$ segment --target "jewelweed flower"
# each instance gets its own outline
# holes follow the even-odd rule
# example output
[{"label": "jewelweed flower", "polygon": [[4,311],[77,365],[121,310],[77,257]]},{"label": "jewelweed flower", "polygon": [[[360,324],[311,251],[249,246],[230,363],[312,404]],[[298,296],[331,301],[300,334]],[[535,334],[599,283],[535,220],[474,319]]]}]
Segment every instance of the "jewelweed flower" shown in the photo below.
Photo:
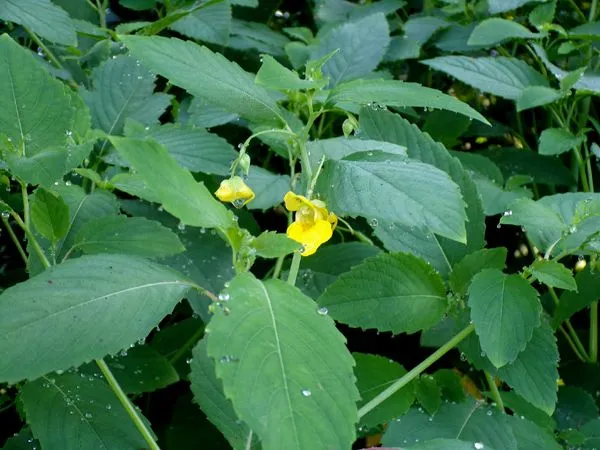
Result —
[{"label": "jewelweed flower", "polygon": [[255,198],[255,194],[249,186],[244,181],[240,176],[234,176],[233,177],[223,180],[215,194],[221,202],[231,202],[234,207],[241,208]]},{"label": "jewelweed flower", "polygon": [[325,203],[319,200],[310,200],[303,196],[289,192],[284,196],[285,207],[290,211],[295,212],[295,220],[287,229],[287,236],[291,239],[303,245],[302,256],[309,256],[315,253],[319,246],[330,239],[337,224],[337,216],[333,213],[328,211]]}]

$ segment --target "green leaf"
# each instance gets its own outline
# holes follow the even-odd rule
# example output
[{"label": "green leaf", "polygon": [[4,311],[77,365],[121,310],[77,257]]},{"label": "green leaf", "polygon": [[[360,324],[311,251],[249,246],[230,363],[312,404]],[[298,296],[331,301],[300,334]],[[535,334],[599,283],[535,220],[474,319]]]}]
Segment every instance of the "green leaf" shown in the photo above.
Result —
[{"label": "green leaf", "polygon": [[188,125],[166,124],[148,129],[126,131],[127,137],[142,138],[150,137],[166,148],[171,156],[183,167],[193,172],[199,172],[224,176],[228,175],[231,164],[238,154],[226,140],[215,134],[207,132],[203,129]]},{"label": "green leaf", "polygon": [[388,22],[383,14],[377,13],[351,22],[343,23],[336,27],[331,29],[324,35],[319,37],[319,44],[311,51],[310,59],[316,60],[339,48],[339,52],[323,65],[323,75],[329,78],[330,86],[335,86],[345,81],[359,78],[374,71],[383,58],[390,41]]},{"label": "green leaf", "polygon": [[595,40],[599,39],[600,35],[600,23],[597,21],[593,22],[589,22],[570,29],[569,28],[568,33],[569,37],[577,39],[577,38],[582,39],[580,38]]},{"label": "green leaf", "polygon": [[509,148],[497,148],[484,150],[481,154],[490,159],[501,169],[505,178],[509,178],[514,175],[522,174],[531,176],[537,183],[553,185],[569,185],[574,182],[572,175],[566,167],[555,157],[540,155],[535,152],[523,149]]},{"label": "green leaf", "polygon": [[234,449],[240,449],[245,448],[250,430],[247,424],[237,418],[231,401],[224,396],[222,383],[215,374],[215,364],[220,364],[208,357],[206,339],[202,339],[193,349],[193,358],[190,364],[191,371],[190,375],[191,389],[194,395],[194,400],[206,415],[207,417],[224,436]]},{"label": "green leaf", "polygon": [[127,349],[116,356],[106,359],[106,363],[110,368],[124,392],[128,394],[136,394],[146,392],[151,392],[166,387],[179,381],[179,377],[173,366],[166,358],[151,347],[143,345],[139,345],[129,349]]},{"label": "green leaf", "polygon": [[307,143],[307,151],[312,165],[317,168],[322,158],[329,160],[340,160],[354,153],[369,151],[379,151],[392,154],[401,155],[406,155],[407,149],[402,146],[381,141],[366,139],[359,139],[340,137],[321,139]]},{"label": "green leaf", "polygon": [[280,175],[271,172],[258,166],[251,166],[250,172],[246,182],[249,187],[254,191],[256,198],[245,206],[249,209],[260,209],[265,210],[281,203],[286,192],[290,190],[290,179],[288,175]]},{"label": "green leaf", "polygon": [[[399,364],[390,359],[375,355],[358,353],[352,353],[356,362],[355,372],[357,380],[356,384],[359,391],[361,399],[358,403],[359,408],[371,400],[392,383],[407,373],[405,369]],[[360,419],[360,426],[375,427],[405,414],[413,403],[415,398],[415,390],[414,383],[409,383]]]},{"label": "green leaf", "polygon": [[192,42],[171,38],[158,37],[120,36],[120,38],[143,63],[159,74],[167,78],[172,83],[185,89],[192,94],[203,98],[212,103],[249,120],[255,122],[276,124],[282,121],[279,108],[268,92],[254,83],[250,75],[234,63],[229,61],[224,57]]},{"label": "green leaf", "polygon": [[268,24],[234,19],[232,23],[231,35],[229,41],[228,47],[243,51],[255,50],[261,53],[267,53],[276,56],[285,56],[284,49],[286,45],[290,42],[287,37],[269,27]]},{"label": "green leaf", "polygon": [[501,396],[505,406],[514,412],[513,413],[530,421],[536,424],[543,429],[550,433],[554,432],[556,425],[554,419],[541,410],[535,407],[526,401],[520,396],[513,391],[501,391]]},{"label": "green leaf", "polygon": [[406,147],[408,156],[434,166],[446,172],[459,187],[463,198],[467,205],[466,211],[468,220],[465,225],[467,233],[467,244],[461,244],[455,241],[434,235],[431,229],[421,229],[398,223],[387,223],[381,222],[375,230],[376,235],[390,251],[400,251],[412,253],[423,258],[432,264],[445,277],[453,264],[461,259],[467,254],[484,247],[484,217],[477,190],[469,174],[456,159],[452,157],[442,145],[433,141],[428,135],[398,115],[385,111],[363,108],[360,113],[361,132],[366,137],[392,143]]},{"label": "green leaf", "polygon": [[401,332],[412,333],[431,327],[441,320],[447,308],[446,292],[441,278],[426,262],[410,254],[382,254],[365,261],[348,272],[343,274],[333,283],[326,290],[318,300],[319,305],[327,309],[332,317],[341,322],[364,329],[375,328],[380,331],[391,331],[396,334]]},{"label": "green leaf", "polygon": [[469,128],[472,122],[467,117],[443,110],[435,110],[428,113],[422,127],[422,131],[430,135],[432,139],[439,142],[447,148],[451,148],[459,144],[458,138]]},{"label": "green leaf", "polygon": [[[504,189],[489,179],[484,178],[474,177],[478,192],[481,198],[486,216],[501,214],[505,212],[509,209],[509,205],[520,199],[533,197],[533,193],[529,190],[525,188],[519,188],[512,190]],[[529,183],[530,178],[527,178]]]},{"label": "green leaf", "polygon": [[421,62],[434,69],[439,70],[479,90],[512,100],[517,100],[521,95],[524,88],[531,86],[548,86],[548,80],[520,59],[508,57],[485,57],[475,58],[464,56],[443,56],[423,61]]},{"label": "green leaf", "polygon": [[335,281],[342,273],[349,271],[352,267],[361,263],[365,259],[376,255],[381,251],[376,247],[356,241],[326,246],[322,248],[314,255],[309,258],[305,258],[302,262],[297,281],[297,286],[307,295],[313,298],[317,298],[324,292],[325,288]]},{"label": "green leaf", "polygon": [[454,266],[449,279],[449,284],[453,291],[458,294],[463,295],[467,294],[467,289],[473,277],[482,270],[491,268],[503,270],[505,265],[507,254],[507,249],[503,247],[491,249],[482,249],[466,256]]},{"label": "green leaf", "polygon": [[38,440],[33,437],[30,427],[25,427],[17,434],[15,434],[7,440],[1,450],[33,450],[34,445],[36,447],[40,445]]},{"label": "green leaf", "polygon": [[452,111],[480,121],[486,124],[490,124],[479,112],[454,97],[445,94],[435,89],[428,88],[416,83],[412,83],[395,80],[357,80],[340,84],[330,92],[326,102],[334,105],[346,103],[357,103],[361,105],[377,104],[395,107],[413,107],[436,108]]},{"label": "green leaf", "polygon": [[156,76],[153,74],[132,56],[121,56],[109,59],[94,69],[92,76],[92,90],[82,90],[82,96],[91,111],[93,126],[102,130],[111,135],[122,135],[125,120],[129,118],[137,121],[144,125],[153,125],[159,123],[159,118],[170,104],[172,96],[162,93],[154,93]]},{"label": "green leaf", "polygon": [[530,270],[533,277],[539,281],[549,286],[572,291],[577,291],[577,284],[570,270],[568,269],[561,263],[554,261],[544,259],[534,261],[529,270]]},{"label": "green leaf", "polygon": [[427,375],[421,375],[416,382],[416,397],[421,406],[430,414],[433,415],[437,413],[441,405],[441,389],[433,376]]},{"label": "green leaf", "polygon": [[384,446],[389,447],[403,447],[408,443],[422,442],[438,438],[447,438],[458,439],[470,442],[471,449],[474,442],[482,444],[482,448],[509,450],[517,450],[517,444],[506,415],[500,413],[485,403],[470,400],[462,403],[443,403],[438,413],[432,416],[413,408],[398,421],[391,422],[382,439]]},{"label": "green leaf", "polygon": [[522,90],[520,96],[516,99],[518,112],[552,103],[560,99],[564,96],[564,92],[559,91],[545,86],[528,86]]},{"label": "green leaf", "polygon": [[198,9],[179,20],[175,21],[169,28],[191,38],[220,45],[226,45],[228,41],[231,25],[232,15],[230,1],[224,0],[223,1],[211,2]]},{"label": "green leaf", "polygon": [[10,383],[25,379],[32,379],[54,370],[65,369],[119,350],[146,336],[175,305],[190,287],[190,283],[169,269],[136,257],[120,255],[92,255],[65,262],[6,290],[0,296],[0,350],[4,356],[0,364],[0,379]]},{"label": "green leaf", "polygon": [[534,330],[540,323],[541,306],[537,297],[537,291],[530,286],[528,282],[518,275],[506,275],[497,269],[485,269],[474,276],[468,289],[471,318],[473,322],[483,350],[494,366],[501,367],[515,360],[520,352],[524,350],[531,338]]},{"label": "green leaf", "polygon": [[142,11],[152,9],[156,4],[156,0],[119,0],[120,4],[127,8],[138,11]]},{"label": "green leaf", "polygon": [[146,447],[147,444],[111,389],[103,380],[99,372],[91,376],[70,372],[60,375],[47,375],[24,385],[20,397],[29,423],[35,436],[40,442],[44,449],[55,450],[77,448],[97,449],[116,448],[131,450]]},{"label": "green leaf", "polygon": [[488,158],[478,153],[459,151],[450,151],[449,153],[460,161],[465,170],[472,171],[475,179],[477,179],[477,175],[484,177],[500,185],[504,185],[504,178],[502,173],[496,164],[494,163]]},{"label": "green leaf", "polygon": [[290,239],[284,234],[280,234],[275,232],[269,232],[267,231],[262,233],[257,237],[252,240],[251,245],[256,252],[257,255],[266,258],[277,258],[281,256],[284,256],[300,249],[301,245],[297,242]]},{"label": "green leaf", "polygon": [[[71,102],[63,84],[54,78],[37,62],[29,51],[20,46],[6,34],[0,36],[0,102],[3,106],[0,110],[0,129],[15,149],[9,153],[16,159],[36,156],[48,149],[66,146],[68,139],[68,133],[73,124],[74,112],[71,108]],[[1,5],[9,5],[6,1]]]},{"label": "green leaf", "polygon": [[542,132],[539,139],[539,153],[545,155],[559,155],[579,146],[585,140],[585,136],[575,136],[567,130],[562,128],[550,128],[543,131]]},{"label": "green leaf", "polygon": [[1,20],[14,22],[30,29],[41,37],[55,43],[71,46],[77,45],[77,38],[74,26],[67,12],[58,6],[54,5],[50,0],[5,0],[0,3],[0,18]]},{"label": "green leaf", "polygon": [[77,249],[89,254],[100,253],[118,253],[136,255],[149,258],[156,257],[163,257],[183,252],[185,249],[177,235],[167,228],[156,222],[139,217],[109,216],[89,221],[81,228],[75,238],[72,248]]},{"label": "green leaf", "polygon": [[554,434],[543,429],[534,423],[524,418],[514,415],[509,417],[510,425],[517,441],[519,450],[538,450],[543,448],[545,450],[561,450],[564,448],[557,443]]},{"label": "green leaf", "polygon": [[504,42],[508,40],[517,39],[537,39],[544,36],[541,34],[532,32],[522,25],[513,21],[500,18],[489,18],[477,24],[470,36],[468,41],[468,45],[481,46],[493,46]]},{"label": "green leaf", "polygon": [[578,290],[563,293],[560,298],[559,304],[556,308],[552,322],[552,326],[556,329],[564,321],[577,312],[585,308],[598,299],[598,292],[600,292],[600,274],[597,270],[593,272],[588,268],[574,276]]},{"label": "green leaf", "polygon": [[283,90],[293,90],[316,89],[324,87],[327,83],[323,80],[313,80],[301,79],[297,73],[290,70],[281,64],[270,55],[262,55],[262,65],[256,76],[255,80],[256,84],[270,89]]},{"label": "green leaf", "polygon": [[368,161],[346,160],[326,161],[317,183],[317,189],[331,210],[340,215],[361,216],[368,217],[372,224],[379,220],[387,220],[422,228],[427,228],[432,232],[463,243],[466,241],[465,219],[466,215],[462,198],[458,187],[445,173],[433,166],[410,160]]},{"label": "green leaf", "polygon": [[53,193],[42,188],[38,188],[33,196],[31,204],[31,219],[37,232],[55,244],[57,241],[65,236],[70,226],[69,219],[69,208],[60,196]]},{"label": "green leaf", "polygon": [[333,320],[325,315],[318,314],[315,303],[294,287],[278,280],[260,281],[250,274],[239,274],[232,280],[228,290],[231,298],[228,302],[229,314],[218,310],[207,328],[207,344],[209,356],[216,360],[217,376],[222,379],[226,397],[230,398],[237,414],[260,438],[264,449],[302,449],[310,447],[316,442],[325,447],[349,448],[354,440],[357,417],[356,401],[359,395],[354,385],[353,360],[345,346],[343,336],[336,330]]},{"label": "green leaf", "polygon": [[164,147],[154,141],[146,141],[123,138],[112,137],[111,141],[121,155],[130,162],[143,180],[152,188],[152,192],[159,197],[165,210],[177,217],[185,224],[190,226],[229,228],[233,223],[232,214],[220,203],[213,197],[204,184],[195,180],[190,172],[180,166]]},{"label": "green leaf", "polygon": [[409,447],[413,450],[471,450],[474,448],[473,443],[459,440],[457,439],[432,439],[425,442],[416,444]]},{"label": "green leaf", "polygon": [[492,14],[495,14],[516,9],[524,5],[537,1],[538,0],[487,0],[489,12]]},{"label": "green leaf", "polygon": [[228,123],[239,119],[238,115],[234,113],[231,113],[220,107],[214,105],[199,97],[194,97],[191,102],[189,109],[188,123],[199,127],[210,128]]},{"label": "green leaf", "polygon": [[563,386],[559,389],[558,396],[558,404],[554,416],[557,422],[557,426],[559,430],[563,430],[571,428],[578,428],[590,421],[598,418],[599,411],[594,399],[591,395],[579,387],[571,386]]}]

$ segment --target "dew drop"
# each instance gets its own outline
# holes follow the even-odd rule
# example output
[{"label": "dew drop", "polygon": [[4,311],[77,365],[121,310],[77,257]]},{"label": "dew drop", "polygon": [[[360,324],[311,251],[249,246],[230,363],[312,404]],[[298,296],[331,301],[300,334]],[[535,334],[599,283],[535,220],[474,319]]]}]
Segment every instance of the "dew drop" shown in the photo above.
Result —
[{"label": "dew drop", "polygon": [[480,450],[484,449],[484,444],[480,442],[475,442],[474,444],[474,448],[478,450]]},{"label": "dew drop", "polygon": [[184,231],[185,229],[185,224],[183,222],[179,222],[178,226],[177,226],[180,231]]},{"label": "dew drop", "polygon": [[226,293],[221,293],[218,295],[218,299],[221,301],[229,301],[230,299],[230,294]]},{"label": "dew drop", "polygon": [[379,225],[378,220],[379,219],[373,218],[369,220],[369,225],[374,228],[375,228]]},{"label": "dew drop", "polygon": [[467,360],[467,357],[465,353],[463,352],[461,352],[460,355],[460,360],[464,362],[465,361]]},{"label": "dew drop", "polygon": [[305,397],[310,397],[312,395],[311,391],[307,389],[303,389],[301,392],[301,394]]},{"label": "dew drop", "polygon": [[321,315],[327,315],[328,313],[328,309],[326,307],[322,307],[318,309],[318,314]]}]

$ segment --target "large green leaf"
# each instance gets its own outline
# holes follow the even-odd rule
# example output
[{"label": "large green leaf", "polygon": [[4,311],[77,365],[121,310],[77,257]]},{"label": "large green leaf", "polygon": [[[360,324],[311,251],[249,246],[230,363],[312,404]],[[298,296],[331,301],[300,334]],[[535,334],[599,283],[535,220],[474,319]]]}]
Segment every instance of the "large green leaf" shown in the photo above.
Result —
[{"label": "large green leaf", "polygon": [[489,123],[480,113],[456,98],[443,93],[435,89],[429,88],[416,83],[412,83],[395,80],[383,80],[356,80],[340,84],[329,93],[327,103],[335,104],[354,103],[365,105],[377,104],[398,107],[412,107],[435,108],[452,111],[480,121],[484,123]]},{"label": "large green leaf", "polygon": [[227,228],[233,224],[232,214],[220,203],[213,197],[203,183],[197,182],[189,171],[178,165],[176,161],[163,146],[151,140],[140,140],[112,137],[111,141],[118,151],[133,167],[148,186],[152,186],[152,193],[158,196],[165,210],[177,217],[185,224],[190,226]]},{"label": "large green leaf", "polygon": [[543,155],[559,155],[579,146],[584,142],[585,138],[584,136],[576,136],[566,129],[560,128],[549,128],[542,131],[539,140],[539,153]]},{"label": "large green leaf", "polygon": [[193,357],[190,363],[191,370],[190,375],[191,389],[194,395],[194,400],[206,415],[209,420],[219,429],[234,449],[245,449],[250,430],[247,424],[238,419],[231,402],[224,394],[222,383],[215,374],[215,364],[220,364],[208,356],[206,339],[202,339],[193,349]]},{"label": "large green leaf", "polygon": [[323,65],[323,74],[330,79],[330,86],[335,86],[344,81],[360,78],[375,70],[382,59],[390,42],[388,22],[382,13],[370,15],[362,19],[341,24],[337,27],[331,29],[324,35],[319,37],[319,42],[311,52],[310,59],[315,60],[319,59],[338,49],[340,50],[328,61]]},{"label": "large green leaf", "polygon": [[[398,420],[391,422],[383,437],[382,443],[388,447],[403,447],[407,444],[411,444],[437,438],[452,438],[471,442],[471,448],[480,449],[487,449],[518,450],[517,444],[507,416],[496,411],[483,402],[470,400],[462,403],[444,403],[436,415],[430,416],[422,411],[413,408],[409,413]],[[473,442],[480,444],[474,446]]]},{"label": "large green leaf", "polygon": [[47,375],[24,385],[21,392],[21,398],[26,416],[35,437],[38,438],[44,449],[55,450],[97,449],[113,449],[134,450],[147,447],[146,442],[115,395],[96,370],[93,376],[84,376],[78,373],[70,372],[60,375]]},{"label": "large green leaf", "polygon": [[230,32],[232,16],[230,2],[226,0],[216,2],[212,2],[173,23],[170,28],[186,36],[203,41],[221,45],[227,44]]},{"label": "large green leaf", "polygon": [[245,206],[249,209],[267,209],[282,203],[285,193],[290,190],[290,176],[277,174],[258,166],[251,166],[250,172],[246,182],[250,188],[254,191],[256,198]]},{"label": "large green leaf", "polygon": [[556,440],[553,434],[545,430],[533,422],[517,415],[509,416],[509,422],[517,442],[519,450],[537,450],[541,449],[548,450],[562,450],[563,448]]},{"label": "large green leaf", "polygon": [[404,332],[411,333],[428,328],[440,321],[446,311],[447,303],[445,287],[439,275],[424,261],[410,254],[383,254],[370,258],[341,276],[327,288],[325,292],[318,300],[319,305],[327,309],[332,317],[341,322],[364,329],[375,328],[380,331]]},{"label": "large green leaf", "polygon": [[19,45],[6,34],[0,37],[0,102],[3,106],[0,110],[0,129],[14,149],[9,153],[16,158],[30,158],[54,147],[61,147],[66,145],[73,125],[74,117],[70,98],[62,84],[51,76],[34,58],[30,52]]},{"label": "large green leaf", "polygon": [[[466,217],[465,208],[458,186],[445,173],[431,165],[407,159],[385,159],[378,161],[352,159],[345,159],[337,161],[327,161],[317,183],[317,189],[331,210],[340,215],[363,216],[367,218],[373,223],[380,220],[386,220],[422,228],[427,228],[432,232],[463,243],[466,241],[465,221]],[[362,153],[353,155],[353,157],[368,154]]]},{"label": "large green leaf", "polygon": [[449,279],[450,286],[454,292],[464,296],[473,277],[483,269],[491,268],[495,268],[499,270],[503,270],[505,265],[507,254],[507,249],[503,247],[489,249],[482,249],[466,256],[454,266]]},{"label": "large green leaf", "polygon": [[157,124],[159,118],[170,104],[171,96],[163,93],[153,93],[155,86],[156,77],[136,59],[131,56],[121,56],[109,59],[93,70],[92,77],[92,90],[82,90],[82,95],[92,114],[93,125],[111,135],[122,135],[125,119],[131,118],[145,125]]},{"label": "large green leaf", "polygon": [[469,37],[468,44],[476,46],[492,46],[503,42],[509,40],[517,38],[524,39],[534,39],[542,37],[542,34],[532,32],[522,25],[514,21],[500,18],[489,18],[479,23],[475,28]]},{"label": "large green leaf", "polygon": [[296,288],[278,280],[260,281],[250,274],[241,274],[232,280],[228,290],[230,298],[227,304],[229,311],[218,311],[206,329],[208,353],[216,362],[217,376],[222,379],[226,397],[230,398],[237,414],[260,437],[264,450],[312,448],[315,442],[326,448],[349,448],[354,440],[357,417],[356,402],[359,394],[354,385],[353,359],[344,345],[344,337],[336,330],[333,320],[326,315],[319,314],[317,305]]},{"label": "large green leaf", "polygon": [[515,9],[532,2],[537,0],[489,0],[487,1],[489,12],[492,14],[496,14],[502,12],[509,11]]},{"label": "large green leaf", "polygon": [[380,151],[393,154],[402,155],[406,155],[406,148],[402,146],[387,142],[368,139],[357,139],[341,137],[334,137],[336,138],[322,139],[312,141],[307,144],[307,150],[311,164],[317,168],[322,158],[329,160],[340,160],[353,153],[368,151]]},{"label": "large green leaf", "polygon": [[524,279],[517,275],[506,275],[497,269],[485,269],[476,275],[472,280],[468,290],[471,316],[476,332],[479,337],[482,349],[493,364],[497,367],[501,367],[515,360],[520,352],[524,350],[527,344],[531,340],[534,329],[540,325],[541,306],[537,297],[537,291]]},{"label": "large green leaf", "polygon": [[3,0],[0,4],[0,19],[17,23],[26,27],[43,38],[56,43],[64,45],[77,45],[77,38],[74,25],[66,11],[55,5],[49,0]]},{"label": "large green leaf", "polygon": [[391,251],[403,251],[413,253],[427,260],[443,275],[448,274],[451,266],[469,253],[481,249],[484,245],[485,222],[481,203],[475,186],[469,174],[457,159],[452,157],[442,145],[433,141],[430,137],[398,115],[385,111],[363,108],[360,113],[361,132],[369,138],[392,143],[406,147],[408,156],[434,166],[446,172],[459,187],[463,198],[467,205],[467,221],[465,225],[467,234],[467,244],[461,244],[455,241],[434,235],[430,229],[421,230],[397,223],[389,224],[382,223],[374,230],[377,237],[382,240],[387,249]]},{"label": "large green leaf", "polygon": [[169,313],[190,287],[190,282],[172,270],[136,257],[121,255],[89,255],[53,267],[27,281],[18,284],[4,291],[0,296],[0,351],[3,357],[0,363],[0,380],[13,383],[23,379],[32,379],[54,370],[65,369],[119,350],[144,337],[165,315]]},{"label": "large green leaf", "polygon": [[[357,381],[357,386],[361,397],[359,407],[367,403],[396,380],[406,374],[406,370],[399,364],[390,359],[375,355],[359,353],[353,353],[356,364],[355,370]],[[367,427],[376,427],[404,414],[408,411],[415,398],[415,390],[414,383],[409,383],[360,419],[360,425]]]},{"label": "large green leaf", "polygon": [[177,235],[167,228],[156,222],[139,217],[113,216],[88,221],[78,232],[73,243],[72,250],[76,249],[88,254],[99,253],[117,253],[137,255],[144,257],[164,257],[183,252],[185,249]]},{"label": "large green leaf", "polygon": [[234,112],[251,121],[263,123],[281,123],[280,109],[265,89],[254,84],[252,77],[235,63],[229,61],[224,57],[192,42],[173,38],[129,36],[120,36],[121,39],[142,62],[154,71],[170,80],[170,82],[185,89],[192,94],[203,98],[229,111]]},{"label": "large green leaf", "polygon": [[443,56],[427,60],[421,62],[432,68],[443,72],[479,90],[512,100],[517,100],[525,88],[531,86],[548,86],[548,80],[523,61],[515,58],[505,57],[485,57],[475,58],[464,56]]}]

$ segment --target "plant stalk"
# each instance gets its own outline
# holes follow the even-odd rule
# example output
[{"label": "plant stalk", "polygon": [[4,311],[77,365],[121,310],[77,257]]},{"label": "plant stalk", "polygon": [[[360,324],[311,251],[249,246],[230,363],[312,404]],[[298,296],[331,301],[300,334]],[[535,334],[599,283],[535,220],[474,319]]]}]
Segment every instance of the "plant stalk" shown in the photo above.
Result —
[{"label": "plant stalk", "polygon": [[503,413],[505,412],[503,402],[500,393],[496,384],[493,376],[486,370],[484,373],[492,395],[498,409]]},{"label": "plant stalk", "polygon": [[140,433],[148,445],[149,449],[154,450],[161,450],[157,443],[156,443],[152,434],[145,424],[124,392],[108,366],[103,359],[97,359],[96,363],[100,369],[108,383]]},{"label": "plant stalk", "polygon": [[24,231],[29,241],[37,255],[40,259],[44,267],[45,268],[49,268],[51,265],[44,252],[34,235],[31,232],[29,228],[23,221],[19,215],[13,211],[10,213],[17,223]]},{"label": "plant stalk", "polygon": [[299,252],[294,252],[288,276],[288,280],[287,281],[290,285],[294,286],[296,282],[297,277],[302,256]]},{"label": "plant stalk", "polygon": [[3,222],[8,233],[11,239],[15,245],[21,257],[27,266],[28,263],[28,258],[20,243],[18,238],[14,232],[7,218],[1,215],[2,222]]},{"label": "plant stalk", "polygon": [[598,361],[598,301],[594,301],[591,305],[590,314],[590,322],[589,345],[589,356],[590,362],[595,363]]},{"label": "plant stalk", "polygon": [[470,324],[413,369],[392,384],[386,389],[380,393],[370,401],[361,407],[358,412],[358,417],[361,418],[378,406],[418,376],[463,340],[474,331],[474,325]]}]

